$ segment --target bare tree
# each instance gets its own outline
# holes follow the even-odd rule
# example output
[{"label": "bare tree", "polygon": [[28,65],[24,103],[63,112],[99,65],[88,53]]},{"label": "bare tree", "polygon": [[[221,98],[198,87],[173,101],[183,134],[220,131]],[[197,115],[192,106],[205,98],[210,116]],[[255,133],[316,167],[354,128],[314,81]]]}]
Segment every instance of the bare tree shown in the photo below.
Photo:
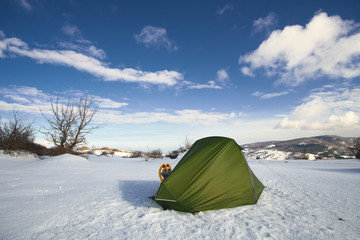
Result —
[{"label": "bare tree", "polygon": [[80,144],[86,143],[86,136],[91,133],[96,129],[102,126],[100,125],[93,124],[94,116],[97,112],[98,108],[92,107],[93,103],[87,96],[81,97],[77,100],[73,99],[68,99],[66,104],[60,103],[58,96],[55,102],[51,101],[51,117],[47,117],[42,111],[42,114],[47,121],[49,126],[43,132],[46,136],[48,141],[52,142],[56,147],[65,150],[72,150]]},{"label": "bare tree", "polygon": [[27,123],[24,119],[24,117],[20,115],[17,111],[13,111],[13,117],[4,122],[0,120],[0,149],[2,149],[6,152],[10,152],[16,150],[27,150],[32,145],[34,145],[35,135],[35,131],[31,123]]},{"label": "bare tree", "polygon": [[348,149],[350,152],[354,154],[357,159],[360,159],[360,137],[353,139],[352,145],[349,146]]}]

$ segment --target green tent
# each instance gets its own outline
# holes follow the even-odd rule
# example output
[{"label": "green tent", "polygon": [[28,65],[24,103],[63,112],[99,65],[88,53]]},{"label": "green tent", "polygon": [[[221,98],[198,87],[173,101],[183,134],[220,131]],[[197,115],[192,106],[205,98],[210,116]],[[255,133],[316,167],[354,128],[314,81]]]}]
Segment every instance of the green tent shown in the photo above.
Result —
[{"label": "green tent", "polygon": [[259,181],[250,168],[242,153],[242,148],[232,139],[221,137],[208,137],[196,141],[193,145],[176,166],[170,175],[161,184],[153,199],[164,208],[187,212],[196,212],[200,211],[234,207],[243,205],[256,204],[265,186]]}]

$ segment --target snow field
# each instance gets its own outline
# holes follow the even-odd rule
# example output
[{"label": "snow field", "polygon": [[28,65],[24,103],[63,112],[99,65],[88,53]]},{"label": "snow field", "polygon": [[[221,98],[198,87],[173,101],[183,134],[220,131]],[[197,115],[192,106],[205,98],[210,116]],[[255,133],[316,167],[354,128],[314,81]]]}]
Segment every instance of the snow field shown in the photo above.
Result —
[{"label": "snow field", "polygon": [[[360,239],[360,233],[360,161],[354,160],[302,161],[280,161],[248,160],[249,164],[254,173],[266,187],[257,204],[222,210],[202,212],[195,215],[171,210],[164,211],[148,197],[154,195],[160,183],[157,173],[160,164],[169,162],[173,168],[179,160],[161,159],[151,160],[147,162],[141,159],[128,159],[116,157],[103,157],[91,156],[87,159],[70,155],[64,155],[37,161],[24,161],[28,158],[18,156],[16,160],[0,153],[0,239]],[[346,220],[341,222],[338,217]]]}]

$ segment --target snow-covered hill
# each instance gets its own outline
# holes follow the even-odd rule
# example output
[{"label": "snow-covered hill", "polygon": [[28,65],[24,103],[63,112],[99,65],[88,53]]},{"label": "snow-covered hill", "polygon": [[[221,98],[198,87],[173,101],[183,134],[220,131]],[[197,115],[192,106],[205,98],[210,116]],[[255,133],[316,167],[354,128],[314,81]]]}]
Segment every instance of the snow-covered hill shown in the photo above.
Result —
[{"label": "snow-covered hill", "polygon": [[345,159],[354,158],[353,154],[347,149],[352,143],[353,138],[336,136],[318,136],[316,137],[302,138],[284,141],[276,141],[260,142],[242,145],[246,157],[250,159],[268,159],[266,160],[275,159],[281,160],[294,159],[308,159],[312,160],[317,159]]},{"label": "snow-covered hill", "polygon": [[169,210],[164,211],[148,197],[154,195],[160,184],[157,174],[158,168],[162,163],[168,162],[174,167],[179,160],[161,159],[150,160],[122,158],[118,157],[91,156],[87,159],[67,154],[35,161],[23,156],[13,158],[0,153],[0,239],[177,239],[360,239],[360,192],[358,187],[360,183],[360,160],[305,161],[301,160],[294,161],[248,160],[249,164],[256,176],[263,182],[266,187],[257,204],[229,209],[201,212],[196,215]]}]

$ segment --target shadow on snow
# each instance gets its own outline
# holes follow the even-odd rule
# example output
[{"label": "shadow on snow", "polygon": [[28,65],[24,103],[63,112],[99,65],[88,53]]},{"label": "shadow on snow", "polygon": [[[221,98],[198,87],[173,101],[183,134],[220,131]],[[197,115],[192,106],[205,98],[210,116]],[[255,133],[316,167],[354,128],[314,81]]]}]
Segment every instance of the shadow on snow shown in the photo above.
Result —
[{"label": "shadow on snow", "polygon": [[329,169],[323,168],[325,169],[315,169],[313,170],[324,171],[332,172],[347,173],[360,173],[360,168],[345,168],[333,169]]},{"label": "shadow on snow", "polygon": [[152,200],[150,197],[154,196],[160,184],[158,181],[142,181],[136,180],[134,181],[118,181],[118,183],[119,189],[122,194],[123,199],[128,202],[132,205],[136,207],[147,207],[154,202]]}]

